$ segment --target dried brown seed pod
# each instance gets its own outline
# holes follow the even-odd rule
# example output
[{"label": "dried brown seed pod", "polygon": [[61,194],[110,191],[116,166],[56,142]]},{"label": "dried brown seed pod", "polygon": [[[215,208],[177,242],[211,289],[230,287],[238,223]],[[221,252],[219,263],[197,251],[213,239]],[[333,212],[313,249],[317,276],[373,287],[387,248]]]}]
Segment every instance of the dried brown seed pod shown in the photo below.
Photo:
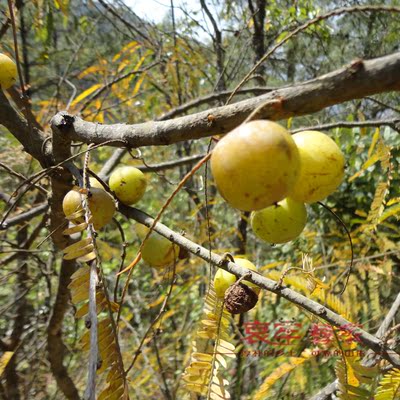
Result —
[{"label": "dried brown seed pod", "polygon": [[225,306],[226,310],[232,314],[240,314],[248,311],[253,308],[256,304],[258,300],[258,295],[250,288],[246,285],[242,283],[235,283],[226,290],[225,295]]}]

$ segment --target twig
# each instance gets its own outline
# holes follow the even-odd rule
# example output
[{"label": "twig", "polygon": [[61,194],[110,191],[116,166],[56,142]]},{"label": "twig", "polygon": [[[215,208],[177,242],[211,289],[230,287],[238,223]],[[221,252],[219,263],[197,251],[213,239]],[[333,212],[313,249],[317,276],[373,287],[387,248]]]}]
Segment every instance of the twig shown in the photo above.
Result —
[{"label": "twig", "polygon": [[48,203],[44,203],[36,207],[34,207],[27,211],[11,218],[7,219],[0,223],[0,230],[8,229],[10,227],[27,221],[47,211],[49,207]]},{"label": "twig", "polygon": [[343,121],[332,123],[319,125],[308,127],[297,128],[291,131],[292,134],[299,132],[309,130],[327,130],[337,128],[345,128],[366,127],[370,127],[389,126],[395,129],[400,129],[400,118],[394,118],[396,119],[382,120],[358,121],[351,122],[347,122]]}]

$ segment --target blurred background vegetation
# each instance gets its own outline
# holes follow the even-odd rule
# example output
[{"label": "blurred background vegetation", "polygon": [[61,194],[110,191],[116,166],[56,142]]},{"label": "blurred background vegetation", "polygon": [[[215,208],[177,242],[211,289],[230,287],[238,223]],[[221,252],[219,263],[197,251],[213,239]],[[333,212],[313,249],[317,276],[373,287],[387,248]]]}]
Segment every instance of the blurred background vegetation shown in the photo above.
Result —
[{"label": "blurred background vegetation", "polygon": [[[298,0],[200,1],[197,5],[172,2],[163,20],[156,23],[144,19],[122,1],[22,0],[16,2],[17,31],[22,70],[33,113],[45,131],[49,133],[49,120],[57,111],[67,109],[89,121],[101,123],[138,123],[188,114],[225,104],[224,91],[232,90],[266,51],[301,24],[332,9],[367,4],[363,1]],[[285,267],[301,267],[305,253],[311,258],[318,278],[332,289],[332,297],[326,304],[373,334],[399,291],[399,174],[399,129],[390,124],[379,126],[334,127],[326,131],[341,147],[347,159],[346,177],[339,189],[325,201],[344,222],[351,233],[354,249],[354,270],[344,295],[338,296],[351,255],[350,244],[343,228],[330,213],[317,204],[308,207],[309,217],[306,229],[298,239],[285,245],[270,246],[256,238],[248,227],[248,216],[228,206],[217,193],[209,172],[202,168],[177,196],[163,217],[164,224],[217,253],[243,254],[254,263],[264,275],[277,280]],[[1,375],[0,396],[11,399],[60,399],[64,396],[58,389],[50,368],[46,350],[46,333],[58,285],[60,261],[50,240],[46,240],[46,216],[40,215],[29,221],[0,231],[0,334],[3,353],[13,333],[18,335],[15,354]],[[297,82],[312,79],[339,68],[358,58],[368,59],[399,51],[400,18],[394,12],[356,12],[331,18],[310,26],[272,54],[245,86],[245,90],[235,96],[235,101]],[[177,263],[175,285],[163,316],[128,377],[131,398],[185,399],[182,374],[189,361],[192,340],[195,335],[203,307],[203,299],[215,270],[200,259],[192,256]],[[232,335],[238,351],[271,349],[265,342],[249,344],[244,340],[246,323],[257,321],[268,323],[293,320],[301,324],[301,339],[288,346],[274,346],[285,351],[279,358],[251,355],[238,357],[229,364],[226,372],[232,399],[252,399],[266,377],[285,363],[289,354],[298,355],[306,348],[313,348],[309,333],[313,320],[306,312],[264,290],[255,309],[234,319]],[[154,270],[141,261],[134,271],[123,308],[120,328],[121,346],[124,361],[128,367],[143,336],[169,290],[171,270]],[[279,122],[291,130],[330,124],[399,118],[399,96],[394,92],[336,105],[315,114]],[[335,357],[314,356],[274,383],[264,399],[306,399],[335,379]],[[3,216],[8,208],[8,200],[23,179],[40,170],[38,162],[22,150],[21,146],[6,129],[0,126],[0,211]],[[125,236],[124,241],[116,225],[110,224],[99,233],[98,241],[108,287],[114,288],[125,240],[127,264],[134,259],[140,242],[135,230],[135,223],[117,215]],[[79,339],[86,329],[83,318],[76,320],[72,306],[64,317],[62,335],[66,348],[63,362],[81,394],[87,379],[87,354],[81,351]],[[137,207],[151,215],[156,215],[181,178],[190,170],[193,163],[147,173],[149,188]],[[201,139],[168,146],[141,148],[141,160],[125,153],[119,163],[125,165],[153,165],[206,153],[211,140]],[[0,0],[0,51],[14,57],[14,46],[7,2]],[[11,215],[16,215],[46,201],[46,191],[33,188],[25,194]],[[97,173],[115,150],[105,147],[92,152],[90,168]],[[292,272],[287,284],[307,293],[304,276]],[[400,5],[398,1],[380,2],[370,4]],[[77,143],[73,151],[78,152],[86,147]],[[48,190],[48,182],[43,178],[41,186]],[[83,158],[77,158],[77,165],[82,167]]]}]

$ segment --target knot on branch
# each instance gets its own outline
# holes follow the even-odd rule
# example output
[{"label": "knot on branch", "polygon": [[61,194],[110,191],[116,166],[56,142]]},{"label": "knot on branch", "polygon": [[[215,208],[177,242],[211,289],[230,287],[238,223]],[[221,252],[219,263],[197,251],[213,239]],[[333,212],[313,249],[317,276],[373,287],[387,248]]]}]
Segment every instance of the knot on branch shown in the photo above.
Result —
[{"label": "knot on branch", "polygon": [[62,111],[58,113],[51,119],[50,123],[52,127],[54,127],[60,130],[61,131],[65,131],[70,129],[75,121],[75,117],[71,115],[67,112],[66,111]]},{"label": "knot on branch", "polygon": [[364,68],[364,62],[363,60],[358,58],[358,59],[353,60],[350,64],[348,68],[349,72],[352,74],[353,74],[359,71]]}]

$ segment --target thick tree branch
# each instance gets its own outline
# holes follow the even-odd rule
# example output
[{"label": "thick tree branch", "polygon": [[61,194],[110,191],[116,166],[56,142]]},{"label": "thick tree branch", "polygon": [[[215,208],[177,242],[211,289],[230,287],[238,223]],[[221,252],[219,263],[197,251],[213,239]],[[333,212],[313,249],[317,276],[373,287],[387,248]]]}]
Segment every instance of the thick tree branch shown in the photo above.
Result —
[{"label": "thick tree branch", "polygon": [[[248,270],[236,264],[226,260],[222,257],[216,254],[211,252],[203,247],[176,233],[161,223],[156,223],[154,230],[171,241],[186,249],[191,253],[239,277],[250,274],[250,277],[246,279],[260,287],[276,294],[284,298],[294,304],[308,311],[332,325],[339,328],[352,325],[349,321],[318,303],[284,286],[280,286],[278,283],[259,274]],[[383,342],[374,336],[358,327],[355,326],[353,331],[364,345],[376,353],[396,366],[400,366],[400,356],[392,350],[383,346]],[[154,219],[146,214],[137,209],[128,207],[120,204],[119,209],[126,217],[133,219],[149,227],[153,225]]]},{"label": "thick tree branch", "polygon": [[115,146],[120,146],[120,140],[126,141],[128,146],[133,147],[156,145],[167,145],[181,141],[200,138],[228,132],[245,120],[250,113],[259,107],[256,118],[276,120],[313,113],[330,106],[354,99],[384,92],[400,90],[400,52],[391,55],[367,61],[357,60],[345,67],[310,81],[276,90],[261,96],[246,100],[230,105],[216,108],[195,114],[171,120],[158,122],[150,122],[133,125],[118,124],[112,125],[101,125],[84,121],[80,118],[58,113],[58,117],[62,122],[63,116],[72,122],[64,132],[70,139],[87,143],[103,143],[108,140],[116,139]]},{"label": "thick tree branch", "polygon": [[8,219],[2,224],[0,222],[0,230],[7,229],[12,226],[25,222],[45,212],[46,212],[49,207],[47,203],[44,203],[32,208],[25,212],[17,215]]},{"label": "thick tree branch", "polygon": [[45,145],[46,136],[40,130],[35,127],[29,130],[29,125],[27,121],[11,106],[4,93],[0,89],[0,124],[6,127],[16,138],[23,146],[25,151],[27,152],[40,162],[42,166],[46,167],[48,163],[49,151]]},{"label": "thick tree branch", "polygon": [[[49,323],[47,340],[48,358],[50,362],[50,367],[58,386],[68,400],[77,400],[80,398],[78,392],[63,363],[65,348],[62,338],[62,326],[65,314],[70,306],[69,301],[70,295],[68,287],[71,276],[77,267],[75,261],[69,261],[63,260],[61,264],[59,283],[56,300],[52,312],[52,316]],[[65,217],[62,208],[62,202],[63,198],[72,185],[72,177],[69,171],[65,168],[58,168],[51,176],[51,181],[52,195],[50,201],[50,231],[54,232],[52,236],[53,241],[59,250],[65,248],[70,242],[69,238],[62,235],[62,229],[60,229],[65,221]],[[54,117],[52,121],[53,134],[52,139],[53,144],[52,149],[53,153],[52,155],[55,162],[60,162],[66,159],[70,156],[70,140],[63,134],[64,130],[68,125],[57,124],[57,117]]]},{"label": "thick tree branch", "polygon": [[58,386],[68,400],[80,400],[79,394],[63,363],[64,355],[66,349],[62,339],[62,326],[65,314],[70,306],[69,302],[70,294],[68,287],[71,275],[76,271],[76,262],[63,260],[61,265],[58,290],[47,332],[47,342],[48,358],[50,362],[50,367]]}]

